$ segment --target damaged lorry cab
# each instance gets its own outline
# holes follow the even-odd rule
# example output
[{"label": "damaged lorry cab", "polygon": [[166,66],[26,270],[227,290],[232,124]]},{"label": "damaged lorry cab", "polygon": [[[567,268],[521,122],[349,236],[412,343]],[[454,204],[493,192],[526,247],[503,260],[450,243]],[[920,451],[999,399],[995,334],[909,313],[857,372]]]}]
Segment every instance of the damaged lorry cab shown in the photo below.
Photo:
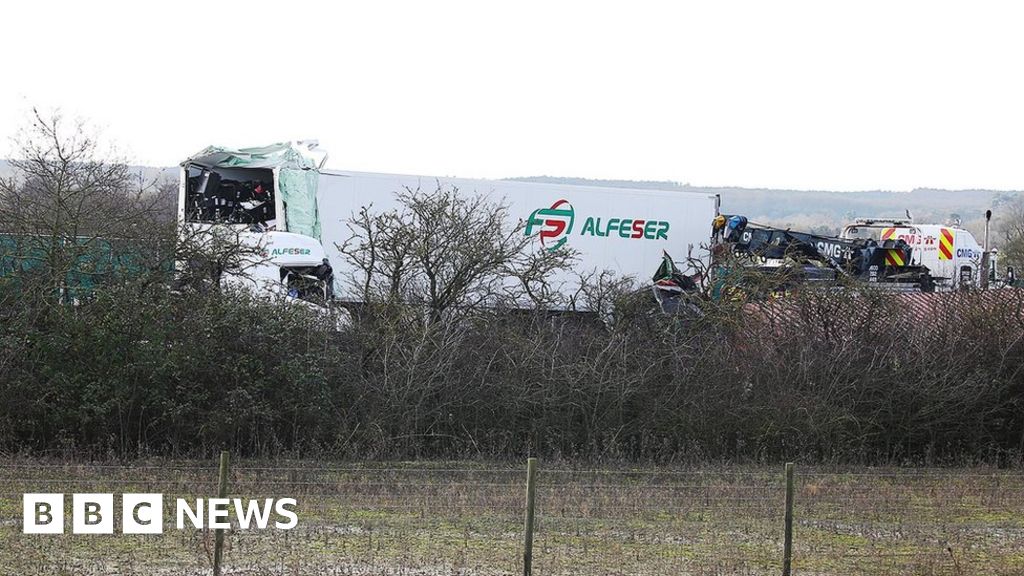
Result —
[{"label": "damaged lorry cab", "polygon": [[[246,290],[256,296],[267,298],[283,297],[318,306],[324,306],[333,296],[333,271],[319,238],[319,223],[316,205],[317,161],[314,142],[299,142],[239,150],[209,147],[182,163],[178,207],[178,218],[184,233],[195,236],[207,232],[233,243],[238,255],[229,269],[223,271],[218,280],[223,286]],[[180,261],[177,265],[180,270],[194,264]]]}]

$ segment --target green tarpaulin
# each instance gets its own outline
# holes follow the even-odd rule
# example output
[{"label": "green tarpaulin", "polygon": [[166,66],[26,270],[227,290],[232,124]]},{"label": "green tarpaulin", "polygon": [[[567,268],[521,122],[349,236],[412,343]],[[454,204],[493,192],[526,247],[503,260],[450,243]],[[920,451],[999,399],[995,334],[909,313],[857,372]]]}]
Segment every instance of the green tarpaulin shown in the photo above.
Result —
[{"label": "green tarpaulin", "polygon": [[281,168],[278,174],[279,191],[286,207],[287,223],[288,231],[320,239],[320,224],[316,198],[319,175],[315,170],[305,169]]},{"label": "green tarpaulin", "polygon": [[190,158],[185,164],[192,163],[212,168],[259,168],[277,170],[278,190],[284,205],[288,231],[316,238],[320,238],[320,223],[316,200],[319,177],[318,170],[322,159],[316,150],[316,141],[299,141],[276,144],[262,147],[234,149],[210,146]]}]

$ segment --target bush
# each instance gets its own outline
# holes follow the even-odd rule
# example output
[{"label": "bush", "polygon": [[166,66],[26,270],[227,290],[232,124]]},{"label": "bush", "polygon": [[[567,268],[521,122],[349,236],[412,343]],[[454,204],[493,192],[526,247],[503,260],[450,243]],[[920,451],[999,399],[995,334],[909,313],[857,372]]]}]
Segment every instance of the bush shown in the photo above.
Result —
[{"label": "bush", "polygon": [[5,450],[40,452],[72,447],[81,454],[124,457],[152,454],[202,456],[226,446],[241,454],[266,456],[323,454],[338,457],[505,457],[529,452],[573,457],[678,460],[736,459],[882,462],[1003,461],[1021,454],[1024,314],[1017,291],[912,298],[856,292],[808,292],[765,307],[706,304],[702,318],[682,320],[637,310],[608,325],[591,316],[491,310],[451,320],[423,321],[408,310],[367,310],[343,332],[302,308],[255,301],[238,294],[141,292],[128,284],[108,286],[77,306],[51,307],[21,291],[4,293],[1,370],[0,442]]}]

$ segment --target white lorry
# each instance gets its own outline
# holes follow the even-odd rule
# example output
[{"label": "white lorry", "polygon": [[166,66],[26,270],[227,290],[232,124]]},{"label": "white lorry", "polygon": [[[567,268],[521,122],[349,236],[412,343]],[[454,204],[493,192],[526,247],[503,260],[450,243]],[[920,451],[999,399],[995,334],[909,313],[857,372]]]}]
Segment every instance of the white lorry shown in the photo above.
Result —
[{"label": "white lorry", "polygon": [[[534,238],[530,250],[557,250],[570,246],[576,253],[575,271],[610,270],[616,274],[646,280],[661,260],[663,251],[685,255],[691,246],[695,253],[710,240],[710,223],[718,211],[718,198],[704,194],[671,191],[386,174],[324,170],[314,143],[297,142],[245,149],[208,148],[183,162],[178,217],[185,226],[204,227],[227,225],[245,231],[256,240],[268,242],[264,261],[254,264],[255,275],[263,279],[264,290],[301,297],[315,293],[333,295],[342,301],[353,302],[360,298],[347,280],[359,272],[338,249],[353,236],[348,222],[364,207],[380,212],[398,207],[396,193],[408,188],[457,187],[463,194],[481,194],[507,205],[511,225]],[[568,293],[577,290],[570,273],[550,280]],[[332,279],[316,271],[326,261],[332,270]],[[333,282],[310,291],[308,281]],[[298,290],[290,282],[300,280],[306,288]]]},{"label": "white lorry", "polygon": [[[978,287],[987,284],[982,280],[983,258],[986,250],[975,238],[971,232],[956,225],[916,224],[910,219],[874,218],[863,218],[845,226],[841,234],[844,239],[902,240],[912,248],[912,264],[927,267],[939,290]],[[989,285],[997,283],[998,252],[990,249],[987,267]]]}]

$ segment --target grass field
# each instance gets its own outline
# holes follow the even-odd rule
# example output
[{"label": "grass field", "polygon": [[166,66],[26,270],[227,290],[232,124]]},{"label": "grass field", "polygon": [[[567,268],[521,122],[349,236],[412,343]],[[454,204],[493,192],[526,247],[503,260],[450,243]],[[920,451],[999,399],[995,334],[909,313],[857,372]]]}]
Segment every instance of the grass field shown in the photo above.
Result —
[{"label": "grass field", "polygon": [[[294,530],[230,531],[226,535],[225,574],[441,575],[521,574],[526,471],[519,465],[468,462],[337,464],[309,461],[241,462],[232,469],[229,495],[244,497],[295,497],[300,524]],[[781,467],[617,468],[592,469],[541,463],[538,479],[534,574],[781,574],[785,482]],[[1024,473],[990,469],[827,469],[797,466],[793,574],[972,574],[1024,574]],[[88,465],[0,460],[0,574],[210,574],[214,538],[208,530],[175,530],[173,497],[214,497],[217,487],[217,467],[205,462],[141,462],[130,465]],[[165,496],[165,532],[161,535],[26,535],[21,533],[21,495],[25,492],[162,492]]]}]

